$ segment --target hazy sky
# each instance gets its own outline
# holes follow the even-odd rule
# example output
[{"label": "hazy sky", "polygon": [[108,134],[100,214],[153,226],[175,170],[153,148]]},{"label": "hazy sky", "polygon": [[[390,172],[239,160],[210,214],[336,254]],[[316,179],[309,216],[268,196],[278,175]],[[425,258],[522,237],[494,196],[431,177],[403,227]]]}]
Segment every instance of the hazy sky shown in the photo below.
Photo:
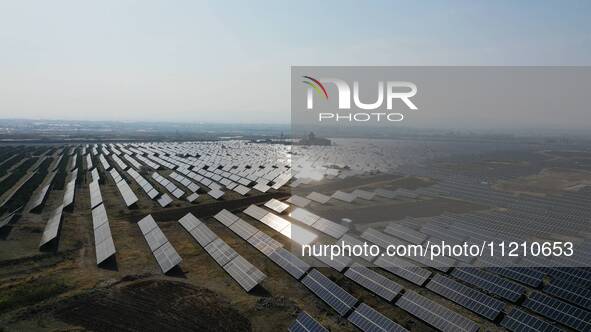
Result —
[{"label": "hazy sky", "polygon": [[50,119],[180,121],[205,122],[245,122],[288,123],[290,116],[290,65],[591,65],[591,1],[585,1],[382,1],[156,1],[140,0],[62,1],[0,0],[0,118],[46,118]]}]

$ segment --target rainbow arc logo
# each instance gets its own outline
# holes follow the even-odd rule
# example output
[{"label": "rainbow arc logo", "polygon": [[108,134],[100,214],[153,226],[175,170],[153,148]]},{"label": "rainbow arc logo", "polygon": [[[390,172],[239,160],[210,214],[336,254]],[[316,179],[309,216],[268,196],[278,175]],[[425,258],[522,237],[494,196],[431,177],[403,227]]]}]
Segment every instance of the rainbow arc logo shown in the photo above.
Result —
[{"label": "rainbow arc logo", "polygon": [[309,76],[303,76],[306,80],[301,82],[307,85],[314,89],[319,96],[324,96],[327,100],[328,98],[328,94],[325,88],[322,83],[318,80]]}]

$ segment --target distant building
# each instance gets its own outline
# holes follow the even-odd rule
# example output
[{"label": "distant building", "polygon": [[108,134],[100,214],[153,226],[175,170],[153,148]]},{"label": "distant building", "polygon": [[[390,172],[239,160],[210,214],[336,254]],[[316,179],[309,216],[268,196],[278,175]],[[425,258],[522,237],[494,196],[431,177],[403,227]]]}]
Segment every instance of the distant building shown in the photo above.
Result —
[{"label": "distant building", "polygon": [[301,139],[299,142],[300,145],[315,145],[330,146],[332,143],[330,139],[317,137],[315,135],[313,132],[310,132],[307,137]]}]

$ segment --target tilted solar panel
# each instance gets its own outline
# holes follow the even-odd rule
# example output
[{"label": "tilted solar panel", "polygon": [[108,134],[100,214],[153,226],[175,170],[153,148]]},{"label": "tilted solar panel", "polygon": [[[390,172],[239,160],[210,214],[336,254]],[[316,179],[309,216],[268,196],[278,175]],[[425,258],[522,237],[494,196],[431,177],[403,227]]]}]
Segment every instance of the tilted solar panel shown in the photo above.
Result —
[{"label": "tilted solar panel", "polygon": [[500,323],[500,325],[513,332],[535,332],[539,331],[548,332],[564,332],[563,330],[539,318],[516,308],[514,308],[511,312],[504,317]]},{"label": "tilted solar panel", "polygon": [[480,292],[457,282],[440,274],[436,274],[429,282],[426,287],[434,292],[471,310],[481,315],[490,320],[494,321],[504,308],[504,303]]},{"label": "tilted solar panel", "polygon": [[321,299],[336,311],[339,315],[344,316],[349,312],[358,301],[358,300],[339,286],[315,269],[313,269],[302,279],[302,283]]},{"label": "tilted solar panel", "polygon": [[310,265],[305,262],[287,250],[283,248],[276,248],[269,256],[269,258],[291,275],[298,280],[311,268]]},{"label": "tilted solar panel", "polygon": [[560,280],[553,280],[547,285],[542,289],[547,293],[589,310],[591,310],[591,290],[571,284],[567,282]]},{"label": "tilted solar panel", "polygon": [[305,312],[302,311],[298,316],[294,322],[288,327],[288,332],[328,332],[328,330],[321,325],[309,315]]},{"label": "tilted solar panel", "polygon": [[214,218],[226,226],[229,226],[237,220],[240,218],[226,209],[224,209],[220,211],[215,215],[214,214]]},{"label": "tilted solar panel", "polygon": [[398,332],[409,331],[364,303],[361,303],[356,309],[347,319],[364,332],[370,332],[379,331]]},{"label": "tilted solar panel", "polygon": [[479,330],[479,326],[471,320],[451,310],[424,297],[413,291],[407,290],[403,296],[396,302],[396,305],[406,311],[442,331],[447,332],[455,332],[459,331],[474,332]]},{"label": "tilted solar panel", "polygon": [[247,292],[251,290],[266,278],[266,275],[258,269],[245,259],[242,256],[238,255],[224,266],[223,267],[230,275],[234,279],[238,282],[241,287]]},{"label": "tilted solar panel", "polygon": [[451,271],[451,275],[467,283],[471,284],[484,290],[513,302],[519,300],[526,291],[525,287],[514,282],[508,280],[475,267],[456,267]]},{"label": "tilted solar panel", "polygon": [[229,227],[232,231],[245,240],[247,240],[257,232],[259,231],[258,229],[247,222],[241,219],[238,219]]},{"label": "tilted solar panel", "polygon": [[579,331],[591,331],[591,312],[585,310],[539,292],[533,292],[526,300],[523,304],[523,306],[539,314],[563,324]]},{"label": "tilted solar panel", "polygon": [[204,248],[217,263],[221,266],[223,266],[229,262],[235,257],[239,254],[222,240],[223,239],[217,238],[206,246]]},{"label": "tilted solar panel", "polygon": [[388,301],[392,301],[401,291],[403,287],[397,283],[370,269],[357,263],[353,263],[350,268],[343,274],[350,279]]},{"label": "tilted solar panel", "polygon": [[410,262],[397,257],[382,256],[375,260],[375,265],[387,271],[405,279],[414,283],[418,285],[423,285],[426,280],[431,276],[431,272],[423,268],[417,266]]}]

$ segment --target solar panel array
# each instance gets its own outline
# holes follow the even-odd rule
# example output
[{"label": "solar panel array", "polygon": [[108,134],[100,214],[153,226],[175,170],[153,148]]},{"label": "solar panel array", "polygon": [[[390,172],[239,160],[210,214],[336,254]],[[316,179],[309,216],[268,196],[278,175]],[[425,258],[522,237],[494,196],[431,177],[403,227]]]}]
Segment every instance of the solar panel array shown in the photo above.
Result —
[{"label": "solar panel array", "polygon": [[298,316],[294,322],[288,327],[288,332],[327,332],[329,331],[325,328],[307,313],[302,311]]},{"label": "solar panel array", "polygon": [[167,273],[176,266],[181,263],[182,260],[172,245],[161,231],[151,215],[148,215],[138,222],[138,225],[152,252],[163,273]]},{"label": "solar panel array", "polygon": [[[266,275],[241,256],[214,233],[201,221],[189,213],[178,221],[188,233],[189,232],[213,259],[247,292],[251,290],[266,278]],[[223,213],[219,216],[228,216],[229,210],[225,213]]]},{"label": "solar panel array", "polygon": [[182,197],[185,193],[173,183],[156,172],[155,172],[153,173],[152,174],[152,178],[169,191],[172,195],[178,199],[178,198]]},{"label": "solar panel array", "polygon": [[402,332],[409,331],[364,303],[361,303],[347,319],[363,331],[382,331]]},{"label": "solar panel array", "polygon": [[440,274],[436,274],[429,282],[426,287],[434,292],[471,310],[491,320],[495,320],[504,308],[504,303],[500,301],[455,281]]},{"label": "solar panel array", "polygon": [[396,305],[411,314],[428,323],[438,329],[445,332],[455,332],[459,331],[474,332],[479,330],[479,326],[471,320],[451,310],[424,297],[413,291],[406,291],[404,295],[396,302]]},{"label": "solar panel array", "polygon": [[264,233],[257,230],[257,229],[229,211],[224,209],[217,213],[214,217],[218,221],[228,227],[238,235],[259,250],[287,272],[298,280],[312,267],[290,252],[284,249],[280,243],[274,240]]},{"label": "solar panel array", "polygon": [[591,312],[585,310],[549,296],[539,292],[533,292],[526,300],[523,304],[523,306],[541,315],[579,331],[591,331]]},{"label": "solar panel array", "polygon": [[591,290],[587,288],[580,287],[576,285],[571,284],[565,281],[557,280],[553,280],[547,285],[542,289],[547,293],[555,296],[566,301],[591,311]]},{"label": "solar panel array", "polygon": [[322,300],[335,310],[339,315],[344,316],[353,309],[358,300],[335,283],[333,282],[317,270],[313,269],[302,279],[302,283]]},{"label": "solar panel array", "polygon": [[154,199],[160,194],[147,179],[146,179],[134,169],[130,167],[127,171],[127,172],[142,189],[148,196],[150,199]]}]

